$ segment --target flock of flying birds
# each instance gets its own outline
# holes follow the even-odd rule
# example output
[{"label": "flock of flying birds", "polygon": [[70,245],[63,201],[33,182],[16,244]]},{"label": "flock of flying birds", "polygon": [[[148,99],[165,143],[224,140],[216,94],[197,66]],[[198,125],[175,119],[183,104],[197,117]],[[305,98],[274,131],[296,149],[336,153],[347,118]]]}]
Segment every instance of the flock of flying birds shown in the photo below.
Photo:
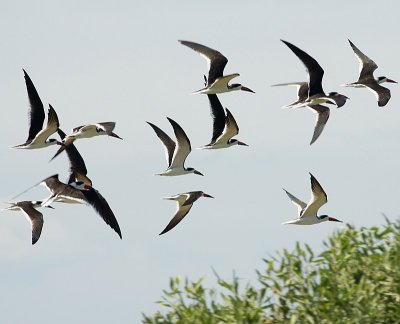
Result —
[{"label": "flock of flying birds", "polygon": [[[92,182],[87,176],[87,170],[83,159],[73,143],[79,138],[90,138],[101,134],[123,139],[114,133],[115,122],[105,122],[74,127],[68,136],[60,128],[58,117],[53,107],[49,105],[47,122],[44,126],[45,114],[42,102],[29,76],[24,69],[24,74],[30,105],[30,125],[28,138],[25,143],[12,147],[20,149],[37,149],[55,145],[60,147],[51,160],[65,151],[70,162],[69,177],[66,183],[60,181],[56,173],[24,191],[23,193],[40,184],[44,185],[51,193],[49,197],[41,201],[21,201],[12,203],[3,210],[22,211],[32,224],[32,244],[36,243],[40,237],[43,225],[43,214],[36,209],[42,207],[52,208],[52,202],[75,203],[89,204],[115,232],[122,238],[120,227],[112,210],[104,197],[92,186]],[[205,86],[194,94],[204,94],[208,96],[213,124],[213,134],[210,142],[200,148],[205,149],[220,149],[238,145],[248,145],[234,138],[239,132],[239,128],[231,112],[222,106],[216,94],[240,90],[255,93],[250,89],[240,84],[228,83],[240,74],[222,75],[228,60],[220,52],[203,45],[188,41],[178,41],[197,52],[208,61],[208,76],[204,76]],[[324,71],[315,59],[291,43],[282,40],[305,65],[309,80],[302,82],[279,83],[272,86],[286,86],[293,85],[298,87],[297,101],[283,107],[288,108],[306,107],[317,114],[316,123],[310,145],[319,138],[329,118],[330,110],[326,105],[334,105],[338,108],[343,106],[349,98],[336,92],[325,93],[322,87],[322,82]],[[168,165],[166,170],[155,175],[166,176],[177,176],[191,174],[204,175],[193,167],[185,167],[185,161],[191,150],[190,140],[180,125],[172,119],[167,117],[173,129],[176,138],[176,142],[156,125],[148,122],[164,146]],[[307,204],[284,189],[290,199],[298,208],[298,218],[288,221],[282,224],[312,225],[328,221],[342,222],[327,215],[318,215],[319,208],[327,202],[327,195],[315,177],[310,173],[312,198]],[[360,63],[358,81],[342,85],[348,87],[364,87],[373,92],[380,107],[385,106],[391,98],[390,90],[380,85],[385,82],[398,83],[386,77],[375,78],[373,74],[377,67],[376,63],[365,55],[349,40],[350,45]],[[177,201],[177,211],[160,235],[170,231],[187,215],[194,203],[201,197],[214,198],[202,191],[193,191],[162,198]],[[49,138],[55,132],[59,134],[60,140]]]}]

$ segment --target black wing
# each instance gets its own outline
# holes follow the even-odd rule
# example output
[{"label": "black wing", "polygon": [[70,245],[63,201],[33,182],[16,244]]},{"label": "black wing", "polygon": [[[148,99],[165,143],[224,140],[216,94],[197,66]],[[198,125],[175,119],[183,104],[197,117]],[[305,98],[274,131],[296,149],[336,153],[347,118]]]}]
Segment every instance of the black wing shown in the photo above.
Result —
[{"label": "black wing", "polygon": [[380,106],[381,107],[386,105],[390,99],[391,97],[391,93],[389,89],[384,87],[379,84],[378,84],[375,82],[370,82],[365,84],[375,95],[378,101],[378,106]]},{"label": "black wing", "polygon": [[324,71],[317,61],[305,52],[300,49],[294,45],[288,42],[281,40],[284,43],[289,47],[298,58],[302,61],[306,68],[308,72],[309,78],[309,92],[308,96],[310,97],[316,94],[323,94],[324,92],[322,86],[322,80]]},{"label": "black wing", "polygon": [[32,231],[32,245],[36,243],[39,239],[41,234],[44,221],[43,220],[43,215],[33,207],[31,202],[21,202],[18,204],[25,215],[30,218],[31,223]]},{"label": "black wing", "polygon": [[168,163],[168,167],[170,166],[172,161],[172,157],[173,157],[176,145],[174,141],[163,131],[160,128],[153,124],[149,122],[147,122],[153,129],[163,144],[165,149],[167,161]]},{"label": "black wing", "polygon": [[40,98],[37,92],[33,83],[28,75],[24,69],[23,71],[27,90],[30,104],[29,117],[30,126],[29,131],[28,140],[33,140],[38,133],[42,130],[45,117],[44,107]]},{"label": "black wing", "polygon": [[226,121],[226,116],[223,107],[216,94],[207,94],[208,97],[210,105],[210,112],[213,119],[213,133],[212,138],[210,144],[213,144],[222,133],[224,129]]},{"label": "black wing", "polygon": [[[75,181],[83,181],[86,185],[93,186],[91,181],[87,176],[86,178],[87,171],[85,163],[82,157],[79,152],[76,148],[74,144],[70,144],[69,146],[65,147],[66,152],[68,156],[70,163],[70,175],[68,180],[68,184]],[[58,133],[61,139],[64,139],[66,135],[61,129],[58,129]]]},{"label": "black wing", "polygon": [[172,229],[181,222],[181,221],[188,213],[189,212],[193,205],[192,204],[190,205],[184,206],[180,206],[176,213],[172,219],[164,229],[159,235],[161,235],[171,230]]},{"label": "black wing", "polygon": [[118,234],[122,240],[122,236],[121,231],[119,225],[115,216],[109,205],[105,199],[98,191],[94,189],[88,190],[81,190],[86,199],[88,204],[90,204],[101,217],[105,222],[107,224]]},{"label": "black wing", "polygon": [[228,61],[228,59],[218,51],[215,50],[203,45],[193,42],[181,40],[179,42],[184,45],[194,50],[204,57],[207,61],[209,66],[209,72],[208,76],[207,85],[211,85],[218,78],[223,76],[223,72],[226,65]]}]

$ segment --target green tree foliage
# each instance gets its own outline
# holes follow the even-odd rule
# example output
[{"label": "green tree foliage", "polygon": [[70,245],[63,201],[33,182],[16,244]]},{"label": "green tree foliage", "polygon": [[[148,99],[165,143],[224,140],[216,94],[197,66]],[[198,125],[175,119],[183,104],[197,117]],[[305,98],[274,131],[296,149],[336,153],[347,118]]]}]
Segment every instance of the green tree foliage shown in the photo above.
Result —
[{"label": "green tree foliage", "polygon": [[349,225],[344,229],[330,236],[324,244],[322,252],[316,255],[308,245],[297,244],[292,253],[287,250],[270,259],[265,259],[265,269],[257,272],[259,287],[254,287],[248,284],[240,288],[238,277],[234,275],[231,281],[222,280],[217,274],[218,288],[210,289],[203,287],[202,279],[192,282],[187,279],[182,282],[179,277],[171,279],[169,290],[164,291],[162,300],[158,302],[164,309],[150,316],[143,314],[143,323],[149,323],[292,323],[400,323],[400,221],[394,222],[387,221],[382,228],[373,227],[357,229]]}]

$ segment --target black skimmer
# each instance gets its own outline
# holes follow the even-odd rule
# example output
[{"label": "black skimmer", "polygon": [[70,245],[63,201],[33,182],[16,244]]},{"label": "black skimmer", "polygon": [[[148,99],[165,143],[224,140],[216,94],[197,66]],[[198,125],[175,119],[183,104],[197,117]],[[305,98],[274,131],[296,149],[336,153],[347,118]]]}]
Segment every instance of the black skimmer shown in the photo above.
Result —
[{"label": "black skimmer", "polygon": [[56,132],[59,126],[59,122],[58,117],[53,107],[49,104],[48,115],[48,119],[46,127],[44,127],[43,123],[45,119],[45,114],[43,105],[34,85],[26,71],[23,69],[30,105],[29,114],[30,124],[28,137],[25,143],[14,146],[11,148],[26,149],[34,149],[43,148],[52,145],[61,143],[55,139],[48,139],[49,136]]},{"label": "black skimmer", "polygon": [[305,52],[300,49],[294,45],[286,41],[280,40],[284,43],[290,48],[293,52],[302,62],[305,66],[307,71],[308,77],[308,98],[303,102],[298,104],[297,106],[303,106],[325,104],[327,103],[334,104],[338,107],[341,107],[345,102],[343,104],[343,99],[348,99],[348,98],[335,92],[332,92],[326,95],[322,87],[322,80],[324,73],[324,71],[317,61]]},{"label": "black skimmer", "polygon": [[95,136],[106,135],[117,138],[122,140],[123,139],[113,132],[116,122],[101,122],[103,123],[89,124],[85,125],[76,127],[72,130],[70,134],[63,138],[62,145],[56,153],[51,160],[52,160],[60,154],[70,145],[77,139],[86,138],[90,138]]},{"label": "black skimmer", "polygon": [[167,117],[173,128],[176,138],[176,143],[163,131],[152,123],[147,122],[153,129],[158,137],[161,141],[164,146],[167,160],[168,164],[168,168],[164,172],[155,174],[162,176],[176,176],[190,174],[192,173],[203,176],[203,174],[193,168],[185,168],[184,165],[186,159],[188,155],[191,151],[191,146],[190,141],[181,126],[172,119]]},{"label": "black skimmer", "polygon": [[311,186],[312,194],[310,202],[307,204],[294,196],[284,189],[283,189],[289,197],[293,203],[298,207],[298,212],[299,214],[297,219],[288,221],[283,223],[284,224],[309,225],[317,224],[327,221],[343,222],[327,215],[322,215],[318,216],[317,214],[320,207],[327,203],[327,196],[325,192],[319,183],[314,176],[310,172],[311,182]]},{"label": "black skimmer", "polygon": [[[10,203],[10,206],[1,210],[22,211],[26,218],[31,222],[32,230],[32,245],[36,243],[39,239],[41,234],[44,221],[43,220],[43,214],[35,209],[41,207],[42,201],[22,201],[14,203]],[[51,206],[45,206],[48,208],[54,208]]]},{"label": "black skimmer", "polygon": [[203,94],[215,94],[234,91],[237,90],[252,92],[255,93],[252,90],[240,84],[228,84],[231,80],[240,75],[237,73],[223,76],[223,72],[228,60],[225,56],[220,53],[220,52],[203,45],[189,41],[179,40],[180,43],[192,49],[197,52],[207,60],[209,70],[208,73],[208,81],[206,87],[193,93],[196,94],[200,93]]},{"label": "black skimmer", "polygon": [[210,109],[211,115],[213,119],[213,135],[210,143],[200,148],[203,149],[217,149],[230,147],[234,145],[241,145],[248,146],[246,143],[231,138],[239,133],[239,128],[233,116],[230,111],[226,107],[226,116],[224,110],[224,109],[218,98],[216,94],[207,95],[209,100],[210,105]]},{"label": "black skimmer", "polygon": [[345,84],[342,86],[349,87],[354,87],[358,88],[363,87],[367,88],[374,93],[378,101],[378,106],[382,107],[386,105],[390,99],[391,95],[390,90],[380,85],[380,84],[385,82],[392,83],[397,83],[396,81],[386,78],[388,77],[382,76],[375,78],[373,75],[374,71],[378,68],[377,64],[360,51],[350,40],[348,40],[356,56],[359,61],[359,77],[357,81],[349,84]]},{"label": "black skimmer", "polygon": [[122,240],[122,236],[120,228],[116,218],[105,198],[101,195],[99,191],[88,185],[80,181],[76,181],[69,184],[62,183],[58,178],[58,173],[45,179],[39,183],[44,185],[52,194],[47,199],[43,201],[41,205],[45,207],[54,202],[73,203],[78,203],[87,204],[94,208],[94,209],[101,217],[119,236]]},{"label": "black skimmer", "polygon": [[215,198],[207,194],[202,191],[194,191],[190,192],[180,194],[170,197],[164,197],[161,199],[172,200],[177,201],[177,211],[172,219],[165,228],[159,235],[161,235],[169,231],[175,227],[188,213],[192,207],[194,202],[201,197]]},{"label": "black skimmer", "polygon": [[[279,86],[296,86],[297,88],[297,100],[289,105],[283,106],[283,108],[303,107],[302,103],[303,104],[307,102],[308,96],[308,92],[309,88],[308,86],[308,82],[291,82],[289,83],[284,83],[271,85],[274,87]],[[338,108],[342,107],[346,102],[347,99],[349,99],[347,96],[340,94],[336,92],[331,92],[326,95],[327,98],[334,100],[334,101]],[[333,103],[328,101],[328,105]]]},{"label": "black skimmer", "polygon": [[[314,143],[318,138],[322,132],[329,118],[330,114],[330,110],[328,107],[321,105],[313,105],[301,106],[307,100],[308,96],[308,82],[293,82],[289,83],[276,84],[272,86],[289,86],[293,85],[298,87],[298,100],[282,108],[304,107],[308,108],[313,112],[317,114],[316,119],[316,124],[315,124],[313,136],[311,140],[310,145]],[[338,95],[343,97],[344,102],[340,100],[338,101],[342,106],[345,102],[347,97],[342,95]]]}]

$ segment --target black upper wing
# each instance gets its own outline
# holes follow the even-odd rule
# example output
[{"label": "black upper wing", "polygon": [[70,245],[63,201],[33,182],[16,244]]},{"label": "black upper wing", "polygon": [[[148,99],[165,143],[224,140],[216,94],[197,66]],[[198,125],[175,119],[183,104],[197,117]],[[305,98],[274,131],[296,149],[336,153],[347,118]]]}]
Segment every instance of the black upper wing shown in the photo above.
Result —
[{"label": "black upper wing", "polygon": [[119,225],[115,216],[109,205],[103,196],[96,190],[92,188],[93,189],[87,190],[81,190],[87,201],[95,210],[101,217],[105,222],[107,224],[118,234],[122,240],[122,236],[121,231]]},{"label": "black upper wing", "polygon": [[303,63],[306,67],[309,77],[309,97],[310,97],[316,94],[323,94],[324,92],[322,86],[322,80],[324,73],[324,71],[317,61],[305,52],[300,49],[294,45],[286,41],[280,40],[284,43],[290,48],[293,52]]},{"label": "black upper wing", "polygon": [[42,130],[45,117],[44,107],[40,98],[32,81],[24,69],[23,71],[27,90],[30,104],[29,117],[30,126],[29,131],[28,140],[34,139],[37,134]]}]

